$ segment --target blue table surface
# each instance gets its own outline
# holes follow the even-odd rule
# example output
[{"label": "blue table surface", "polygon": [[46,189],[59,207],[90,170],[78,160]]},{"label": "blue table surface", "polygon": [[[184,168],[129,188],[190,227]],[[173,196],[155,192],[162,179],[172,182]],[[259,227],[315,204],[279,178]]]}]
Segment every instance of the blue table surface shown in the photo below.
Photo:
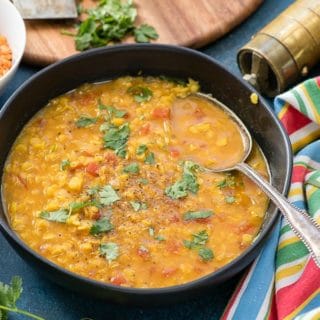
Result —
[{"label": "blue table surface", "polygon": [[[212,320],[219,319],[239,279],[240,275],[213,289],[204,296],[196,297],[182,303],[169,306],[144,308],[119,306],[105,301],[97,300],[75,293],[50,282],[26,264],[7,243],[2,234],[0,234],[0,281],[8,282],[14,274],[22,277],[24,290],[17,306],[48,319],[57,320],[79,320],[85,317],[89,317],[96,320],[103,319],[160,319],[164,320],[175,319],[185,319]],[[240,75],[236,62],[236,51],[247,42],[253,34],[270,21],[289,5],[294,0],[265,0],[263,4],[253,15],[237,28],[220,40],[201,49],[201,51],[215,58],[235,74]],[[0,98],[0,108],[14,91],[40,68],[22,64],[13,80]],[[24,317],[12,314],[9,319],[24,319]]]}]

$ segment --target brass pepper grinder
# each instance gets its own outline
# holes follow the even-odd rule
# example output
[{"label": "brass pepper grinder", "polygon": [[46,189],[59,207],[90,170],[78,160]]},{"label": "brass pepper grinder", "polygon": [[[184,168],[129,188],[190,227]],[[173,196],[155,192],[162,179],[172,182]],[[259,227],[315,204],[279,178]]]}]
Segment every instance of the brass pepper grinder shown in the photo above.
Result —
[{"label": "brass pepper grinder", "polygon": [[261,30],[243,47],[238,51],[238,64],[244,79],[254,86],[257,90],[266,95],[272,97],[282,92],[290,85],[296,82],[301,77],[307,75],[309,71],[316,63],[320,61],[320,0],[298,0],[290,6],[269,24]]}]

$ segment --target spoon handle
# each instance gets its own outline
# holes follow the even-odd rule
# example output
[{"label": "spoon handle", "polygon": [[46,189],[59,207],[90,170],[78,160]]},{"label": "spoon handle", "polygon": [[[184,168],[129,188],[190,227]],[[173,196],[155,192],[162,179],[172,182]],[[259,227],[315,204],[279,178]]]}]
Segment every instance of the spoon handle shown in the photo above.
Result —
[{"label": "spoon handle", "polygon": [[319,269],[320,267],[320,227],[315,220],[310,217],[307,212],[298,208],[293,205],[280,193],[259,174],[246,163],[238,163],[235,168],[242,172],[252,180],[264,191],[280,210],[287,220],[292,229],[299,239],[305,244]]}]

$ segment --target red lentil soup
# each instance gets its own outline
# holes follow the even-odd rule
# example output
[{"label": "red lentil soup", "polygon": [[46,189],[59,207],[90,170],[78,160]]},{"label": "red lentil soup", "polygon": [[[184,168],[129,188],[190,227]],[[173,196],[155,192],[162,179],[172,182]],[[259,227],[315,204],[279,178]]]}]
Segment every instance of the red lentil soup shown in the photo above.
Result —
[{"label": "red lentil soup", "polygon": [[[33,117],[24,128],[13,146],[5,167],[2,184],[8,213],[13,230],[36,252],[66,269],[89,278],[126,287],[151,288],[171,286],[188,282],[213,272],[239,256],[254,240],[262,224],[268,201],[260,189],[239,172],[209,174],[202,171],[195,161],[229,161],[239,146],[239,134],[229,118],[191,95],[199,90],[199,84],[191,79],[186,83],[163,77],[123,77],[106,83],[84,85],[77,89],[54,99]],[[259,149],[255,146],[248,161],[261,174],[268,176],[267,166]]]}]

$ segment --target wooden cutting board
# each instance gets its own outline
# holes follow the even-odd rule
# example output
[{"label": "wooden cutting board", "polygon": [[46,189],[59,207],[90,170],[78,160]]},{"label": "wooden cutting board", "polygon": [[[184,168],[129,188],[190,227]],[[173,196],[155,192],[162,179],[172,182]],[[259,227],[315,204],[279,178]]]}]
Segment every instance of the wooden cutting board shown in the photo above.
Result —
[{"label": "wooden cutting board", "polygon": [[[183,45],[194,48],[198,48],[212,42],[225,34],[241,22],[256,10],[263,0],[135,0],[134,2],[138,11],[137,24],[143,23],[147,23],[155,27],[160,37],[154,42],[159,43]],[[72,37],[60,34],[62,29],[73,29],[74,21],[34,21],[26,21],[27,33],[27,42],[24,59],[28,63],[40,65],[46,65],[71,55],[77,52],[74,45],[74,40]],[[81,4],[85,7],[92,6],[92,0],[84,0]],[[134,42],[129,37],[125,42]]]}]

